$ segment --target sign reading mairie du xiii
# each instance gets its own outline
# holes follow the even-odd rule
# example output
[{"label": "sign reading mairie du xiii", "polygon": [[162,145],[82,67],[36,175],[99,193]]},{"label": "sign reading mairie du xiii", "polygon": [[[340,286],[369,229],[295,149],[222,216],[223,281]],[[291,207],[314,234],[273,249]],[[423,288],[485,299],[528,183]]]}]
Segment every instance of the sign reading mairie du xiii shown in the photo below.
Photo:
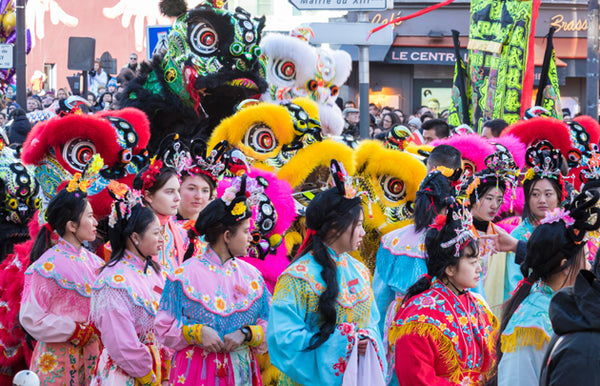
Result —
[{"label": "sign reading mairie du xiii", "polygon": [[333,10],[344,11],[346,10],[359,11],[380,10],[393,9],[393,0],[287,0],[299,10]]}]

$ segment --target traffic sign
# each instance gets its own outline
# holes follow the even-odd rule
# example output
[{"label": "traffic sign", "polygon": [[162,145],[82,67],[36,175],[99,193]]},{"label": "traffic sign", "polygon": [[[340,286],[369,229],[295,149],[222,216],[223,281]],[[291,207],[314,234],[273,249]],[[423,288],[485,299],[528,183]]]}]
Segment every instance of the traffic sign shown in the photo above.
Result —
[{"label": "traffic sign", "polygon": [[0,69],[9,69],[14,68],[13,60],[14,46],[13,44],[0,44]]},{"label": "traffic sign", "polygon": [[287,0],[299,10],[318,10],[357,11],[369,11],[378,10],[393,9],[394,0]]},{"label": "traffic sign", "polygon": [[393,42],[393,28],[387,28],[374,33],[369,37],[370,31],[379,26],[379,24],[358,22],[354,23],[330,23],[309,23],[309,26],[315,36],[310,38],[310,43],[317,44],[329,43],[330,44],[367,45],[379,45],[390,46]]},{"label": "traffic sign", "polygon": [[168,35],[170,31],[171,27],[170,25],[149,25],[146,27],[147,49],[147,60],[150,61],[153,55],[168,49]]}]

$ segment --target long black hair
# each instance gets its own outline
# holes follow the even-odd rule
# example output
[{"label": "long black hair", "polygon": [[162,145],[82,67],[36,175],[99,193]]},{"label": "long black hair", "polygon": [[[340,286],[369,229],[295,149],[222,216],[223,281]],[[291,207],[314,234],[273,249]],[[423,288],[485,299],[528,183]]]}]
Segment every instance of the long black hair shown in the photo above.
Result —
[{"label": "long black hair", "polygon": [[[507,302],[503,306],[502,318],[497,339],[497,363],[499,363],[502,357],[501,337],[515,311],[529,294],[533,285],[539,280],[546,282],[555,274],[566,269],[569,270],[567,278],[574,277],[585,258],[584,247],[584,238],[587,231],[598,229],[600,225],[600,209],[594,207],[600,196],[599,192],[591,191],[584,191],[577,196],[567,208],[570,216],[575,222],[568,227],[563,220],[539,225],[534,231],[528,241],[526,259],[520,267],[525,279]],[[594,223],[588,222],[594,213],[595,214]],[[495,384],[496,380],[492,379],[490,385]],[[562,260],[566,260],[565,264],[561,265]]]},{"label": "long black hair", "polygon": [[447,267],[453,266],[457,266],[462,257],[478,256],[479,250],[479,244],[472,234],[466,235],[460,243],[460,254],[456,257],[456,245],[452,244],[444,247],[443,244],[457,237],[457,229],[464,231],[464,226],[459,220],[455,220],[453,214],[456,210],[461,210],[456,202],[448,207],[448,211],[445,217],[445,223],[441,229],[432,228],[427,231],[425,239],[425,244],[428,256],[426,260],[427,272],[428,277],[425,276],[418,279],[412,286],[408,288],[403,300],[403,304],[407,304],[411,298],[431,288],[431,281],[434,277],[440,280],[446,277],[445,271]]},{"label": "long black hair", "polygon": [[[112,266],[119,262],[124,257],[126,248],[126,243],[134,232],[142,236],[147,230],[150,224],[156,219],[156,215],[152,209],[139,203],[131,207],[129,219],[119,218],[113,226],[109,226],[108,234],[110,243],[112,250],[111,255],[109,260],[102,269],[108,266]],[[141,256],[146,260],[146,264],[144,268],[144,273],[148,267],[152,267],[156,273],[160,272],[160,265],[153,260],[151,256]],[[126,205],[121,202],[116,202],[112,205]]]},{"label": "long black hair", "polygon": [[311,231],[302,247],[297,254],[295,260],[307,253],[312,251],[314,260],[322,267],[321,276],[325,284],[325,289],[319,297],[318,308],[322,322],[318,332],[313,335],[306,350],[314,350],[326,342],[335,329],[337,318],[337,313],[335,305],[339,290],[337,278],[337,267],[334,260],[329,255],[326,244],[334,241],[349,228],[355,229],[358,224],[362,210],[361,202],[359,198],[345,199],[347,203],[330,208],[320,205],[311,211],[307,209],[306,218],[307,225]]},{"label": "long black hair", "polygon": [[450,180],[438,171],[431,171],[421,183],[419,189],[416,194],[414,218],[415,230],[417,232],[427,229],[432,223],[435,218],[448,204],[452,195],[452,189]]},{"label": "long black hair", "polygon": [[[78,224],[87,206],[88,201],[86,193],[79,190],[70,192],[66,189],[62,189],[50,201],[46,210],[45,217],[50,228],[62,237],[65,235],[67,223],[72,221]],[[51,247],[51,231],[45,226],[40,229],[30,254],[30,263],[36,262],[45,251]]]}]

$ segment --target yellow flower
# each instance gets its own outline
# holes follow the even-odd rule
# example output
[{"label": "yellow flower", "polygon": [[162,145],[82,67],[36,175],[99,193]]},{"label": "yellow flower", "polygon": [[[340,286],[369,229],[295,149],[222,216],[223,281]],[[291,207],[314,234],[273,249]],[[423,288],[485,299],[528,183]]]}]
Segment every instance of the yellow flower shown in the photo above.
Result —
[{"label": "yellow flower", "polygon": [[94,154],[89,162],[87,170],[87,174],[89,175],[93,175],[97,174],[104,165],[104,163],[102,157],[98,154]]},{"label": "yellow flower", "polygon": [[186,381],[186,377],[184,375],[180,375],[178,378],[178,383],[184,384]]},{"label": "yellow flower", "polygon": [[458,320],[461,326],[463,326],[467,324],[468,322],[468,318],[464,316],[460,316]]},{"label": "yellow flower", "polygon": [[225,309],[226,305],[225,301],[222,298],[218,297],[216,301],[217,310],[222,311]]},{"label": "yellow flower", "polygon": [[524,180],[528,180],[533,178],[535,176],[535,172],[534,172],[533,168],[530,168],[526,173],[524,179]]},{"label": "yellow flower", "polygon": [[90,181],[88,180],[81,180],[79,183],[79,190],[83,192],[87,192],[87,190],[90,184]]},{"label": "yellow flower", "polygon": [[91,292],[91,287],[89,283],[86,283],[85,286],[85,290],[86,294],[90,294]]},{"label": "yellow flower", "polygon": [[238,216],[246,212],[246,205],[242,202],[238,202],[234,207],[231,212],[233,216]]},{"label": "yellow flower", "polygon": [[250,284],[252,289],[254,290],[258,290],[259,286],[258,282],[255,280],[253,280]]},{"label": "yellow flower", "polygon": [[449,323],[452,323],[454,319],[453,320],[453,315],[447,315],[447,319]]},{"label": "yellow flower", "polygon": [[183,272],[184,270],[184,268],[180,267],[178,268],[174,271],[175,276],[176,275],[177,275]]},{"label": "yellow flower", "polygon": [[455,345],[458,341],[459,340],[458,335],[454,335],[451,340],[452,340],[452,341]]},{"label": "yellow flower", "polygon": [[44,352],[39,358],[39,367],[43,374],[44,373],[49,373],[55,369],[57,367],[58,363],[56,356],[48,352]]},{"label": "yellow flower", "polygon": [[114,282],[119,283],[124,281],[126,279],[121,275],[114,275],[113,280]]},{"label": "yellow flower", "polygon": [[424,315],[420,315],[418,319],[419,322],[423,322],[428,318]]},{"label": "yellow flower", "polygon": [[74,178],[70,180],[66,188],[68,192],[74,192],[78,188],[80,177],[81,179],[81,173],[74,173],[76,174],[72,177]]},{"label": "yellow flower", "polygon": [[54,267],[54,265],[53,264],[49,262],[45,262],[43,265],[44,270],[46,270],[48,272],[52,271]]},{"label": "yellow flower", "polygon": [[441,323],[439,326],[440,330],[442,330],[442,331],[446,329],[447,327],[448,326],[444,323]]},{"label": "yellow flower", "polygon": [[192,349],[188,349],[190,350],[186,351],[186,359],[191,359],[193,356],[194,350]]}]

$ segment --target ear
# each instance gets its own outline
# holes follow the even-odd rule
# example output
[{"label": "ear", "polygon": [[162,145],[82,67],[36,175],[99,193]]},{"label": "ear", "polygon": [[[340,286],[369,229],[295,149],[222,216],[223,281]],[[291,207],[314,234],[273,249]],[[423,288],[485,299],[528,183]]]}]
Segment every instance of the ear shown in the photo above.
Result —
[{"label": "ear", "polygon": [[450,265],[452,266],[447,266],[444,271],[447,277],[452,278],[455,276],[458,269],[458,265]]},{"label": "ear", "polygon": [[232,235],[231,231],[227,230],[223,233],[223,239],[226,244],[228,244],[232,238]]},{"label": "ear", "polygon": [[130,237],[134,244],[137,245],[139,244],[141,240],[141,236],[136,232],[133,232]]},{"label": "ear", "polygon": [[68,221],[66,224],[65,230],[74,234],[77,230],[78,229],[78,225],[76,222],[72,221]]},{"label": "ear", "polygon": [[152,195],[148,190],[144,190],[144,195],[143,193],[144,199],[149,203],[147,204],[152,204]]},{"label": "ear", "polygon": [[567,274],[569,273],[565,270],[565,266],[567,262],[567,259],[562,259],[560,263],[561,272],[566,275]]}]

